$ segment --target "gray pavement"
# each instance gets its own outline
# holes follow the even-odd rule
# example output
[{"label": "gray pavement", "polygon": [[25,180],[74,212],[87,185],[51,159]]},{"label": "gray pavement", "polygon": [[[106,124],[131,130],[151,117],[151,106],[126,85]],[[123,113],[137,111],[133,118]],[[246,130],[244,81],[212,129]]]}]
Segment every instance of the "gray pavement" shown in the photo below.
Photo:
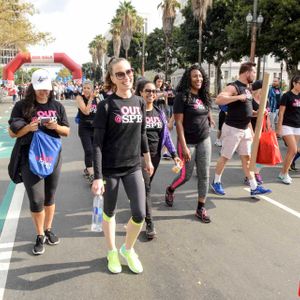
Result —
[{"label": "gray pavement", "polygon": [[[196,176],[177,191],[173,208],[166,207],[164,203],[164,191],[175,175],[171,171],[172,166],[170,162],[162,161],[152,185],[154,220],[158,234],[155,240],[148,242],[142,232],[135,248],[140,257],[144,267],[144,273],[139,275],[132,274],[124,263],[122,274],[113,275],[108,272],[105,259],[106,251],[103,234],[90,232],[92,196],[87,184],[82,177],[83,163],[83,153],[74,121],[76,111],[74,102],[64,101],[73,130],[71,136],[63,139],[63,167],[56,200],[57,206],[54,228],[61,238],[61,243],[57,246],[47,246],[45,254],[35,258],[31,253],[35,234],[28,206],[28,200],[25,194],[20,216],[3,299],[166,299],[297,299],[300,264],[300,219],[263,199],[251,199],[242,183],[243,177],[238,156],[230,161],[223,176],[223,181],[227,195],[221,198],[209,193],[207,207],[212,220],[212,224],[203,224],[195,219],[194,212],[196,205]],[[290,187],[277,182],[278,167],[263,168],[262,174],[268,187],[274,190],[270,198],[300,213],[299,189],[300,179],[299,173],[293,174],[294,182]],[[130,217],[129,204],[122,186],[119,194],[117,219],[117,245],[121,246],[125,236],[124,225]],[[6,173],[7,158],[0,158],[1,175],[0,184],[2,197],[9,182]],[[219,148],[213,146],[212,174],[218,154]],[[3,112],[4,104],[0,104],[0,116]],[[215,140],[215,131],[211,138]]]}]

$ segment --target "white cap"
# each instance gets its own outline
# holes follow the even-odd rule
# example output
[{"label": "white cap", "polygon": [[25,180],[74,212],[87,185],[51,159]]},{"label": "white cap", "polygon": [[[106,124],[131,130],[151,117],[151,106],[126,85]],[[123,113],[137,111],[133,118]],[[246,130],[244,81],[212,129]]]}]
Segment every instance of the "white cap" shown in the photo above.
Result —
[{"label": "white cap", "polygon": [[34,90],[52,90],[52,86],[50,74],[47,70],[43,69],[38,69],[32,73],[32,80],[31,80]]}]

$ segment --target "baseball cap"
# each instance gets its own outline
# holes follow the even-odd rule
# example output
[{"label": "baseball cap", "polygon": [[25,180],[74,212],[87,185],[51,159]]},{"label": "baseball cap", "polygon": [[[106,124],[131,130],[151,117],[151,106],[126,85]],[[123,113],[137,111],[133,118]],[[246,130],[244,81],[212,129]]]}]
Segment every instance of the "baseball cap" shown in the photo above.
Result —
[{"label": "baseball cap", "polygon": [[252,90],[254,91],[262,88],[262,80],[259,80],[255,81],[252,85]]},{"label": "baseball cap", "polygon": [[32,80],[31,80],[34,90],[52,90],[52,86],[50,74],[47,70],[43,69],[38,69],[32,73]]}]

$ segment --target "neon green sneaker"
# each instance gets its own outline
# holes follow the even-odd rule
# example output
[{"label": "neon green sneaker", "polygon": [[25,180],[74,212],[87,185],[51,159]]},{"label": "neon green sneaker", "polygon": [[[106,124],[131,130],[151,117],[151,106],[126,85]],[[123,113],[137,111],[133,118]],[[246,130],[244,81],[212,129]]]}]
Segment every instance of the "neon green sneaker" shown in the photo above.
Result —
[{"label": "neon green sneaker", "polygon": [[108,264],[108,268],[111,273],[117,274],[121,272],[122,270],[122,266],[121,266],[117,250],[113,250],[109,251],[107,256]]},{"label": "neon green sneaker", "polygon": [[138,274],[143,272],[143,268],[141,263],[139,259],[137,254],[135,253],[134,249],[129,250],[131,251],[126,250],[125,245],[124,243],[121,247],[119,253],[120,251],[121,256],[122,256],[126,259],[129,269],[134,273]]}]

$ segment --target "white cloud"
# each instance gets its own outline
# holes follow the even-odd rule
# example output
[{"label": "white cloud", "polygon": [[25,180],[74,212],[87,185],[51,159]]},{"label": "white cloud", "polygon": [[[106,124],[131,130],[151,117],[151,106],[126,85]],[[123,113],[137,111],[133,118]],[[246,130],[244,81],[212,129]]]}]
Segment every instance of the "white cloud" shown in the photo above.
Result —
[{"label": "white cloud", "polygon": [[[51,54],[55,52],[64,52],[75,61],[80,64],[87,62],[91,60],[88,50],[88,44],[97,34],[101,34],[105,35],[109,30],[109,24],[115,14],[120,2],[119,0],[108,0],[110,1],[99,0],[95,1],[91,0],[70,0],[64,1],[52,0],[30,0],[39,11],[39,15],[34,15],[30,20],[35,25],[37,30],[42,31],[50,32],[56,41],[46,47],[36,46],[29,48],[30,52],[38,55],[47,54]],[[148,32],[150,32],[155,28],[162,26],[162,12],[156,8],[162,0],[132,0],[131,2],[141,16],[147,18],[148,22]]]}]

